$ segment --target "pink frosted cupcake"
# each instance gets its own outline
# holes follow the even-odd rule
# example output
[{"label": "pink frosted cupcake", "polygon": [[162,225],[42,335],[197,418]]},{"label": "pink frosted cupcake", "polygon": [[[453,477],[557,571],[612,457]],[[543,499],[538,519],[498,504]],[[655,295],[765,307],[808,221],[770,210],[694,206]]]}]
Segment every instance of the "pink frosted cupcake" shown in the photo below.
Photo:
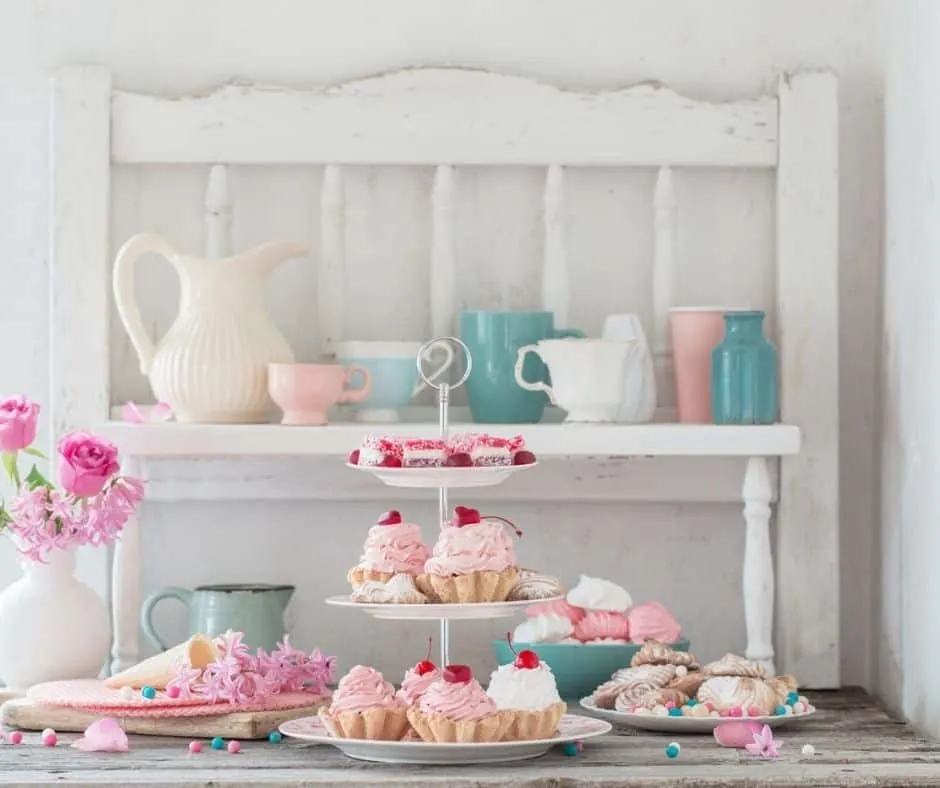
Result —
[{"label": "pink frosted cupcake", "polygon": [[347,578],[354,590],[369,581],[386,583],[397,574],[407,574],[415,576],[422,572],[429,553],[428,549],[422,539],[419,526],[404,522],[399,511],[392,510],[381,515],[376,524],[370,528],[359,564],[347,572]]},{"label": "pink frosted cupcake", "polygon": [[501,740],[513,722],[514,712],[501,711],[474,678],[469,667],[461,665],[449,665],[444,668],[442,678],[434,683],[426,690],[417,707],[410,708],[407,712],[408,720],[422,740],[430,742],[496,742]]},{"label": "pink frosted cupcake", "polygon": [[429,637],[428,651],[424,659],[406,671],[399,691],[398,696],[407,706],[412,707],[417,706],[424,694],[432,684],[442,678],[442,673],[430,659],[430,654],[432,642]]},{"label": "pink frosted cupcake", "polygon": [[629,621],[630,637],[634,643],[642,643],[649,639],[653,639],[666,644],[675,643],[681,638],[681,628],[678,622],[666,608],[660,602],[652,602],[635,606],[628,612],[627,617]]},{"label": "pink frosted cupcake", "polygon": [[340,680],[329,708],[320,708],[319,715],[332,736],[340,738],[398,741],[408,732],[407,706],[396,696],[394,687],[384,679],[381,673],[369,667],[356,665]]},{"label": "pink frosted cupcake", "polygon": [[574,637],[581,642],[606,641],[626,642],[629,638],[630,631],[627,617],[620,613],[598,611],[600,612],[588,612],[583,619],[575,626]]},{"label": "pink frosted cupcake", "polygon": [[476,603],[505,601],[518,579],[519,575],[513,543],[505,528],[508,521],[501,518],[481,518],[478,510],[457,505],[452,523],[442,529],[431,558],[424,564],[424,573],[415,578],[418,588],[430,598],[443,603]]}]

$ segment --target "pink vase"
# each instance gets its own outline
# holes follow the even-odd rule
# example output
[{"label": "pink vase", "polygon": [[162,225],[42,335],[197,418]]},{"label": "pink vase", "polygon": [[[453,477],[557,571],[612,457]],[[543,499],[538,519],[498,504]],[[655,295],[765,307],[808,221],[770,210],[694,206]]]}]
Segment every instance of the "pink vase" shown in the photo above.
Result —
[{"label": "pink vase", "polygon": [[677,400],[678,421],[684,423],[711,423],[711,364],[712,352],[724,336],[724,308],[703,308],[672,308],[669,315]]}]

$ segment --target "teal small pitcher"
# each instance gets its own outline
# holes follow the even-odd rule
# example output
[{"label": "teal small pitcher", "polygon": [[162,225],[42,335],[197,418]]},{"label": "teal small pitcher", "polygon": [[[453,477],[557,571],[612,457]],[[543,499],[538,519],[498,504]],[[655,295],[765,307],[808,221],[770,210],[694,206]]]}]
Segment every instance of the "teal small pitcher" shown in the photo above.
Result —
[{"label": "teal small pitcher", "polygon": [[284,613],[296,587],[289,585],[233,584],[198,586],[192,591],[174,586],[160,589],[147,598],[141,609],[141,625],[146,636],[157,648],[166,651],[167,645],[154,629],[152,619],[154,609],[161,600],[171,598],[181,601],[189,609],[189,635],[200,633],[213,637],[230,630],[244,633],[243,642],[253,650],[259,648],[271,651],[287,632]]},{"label": "teal small pitcher", "polygon": [[765,314],[759,310],[724,313],[725,333],[723,341],[712,352],[711,396],[713,421],[717,424],[753,425],[776,423],[778,416],[778,369],[776,348],[765,338],[763,325]]}]

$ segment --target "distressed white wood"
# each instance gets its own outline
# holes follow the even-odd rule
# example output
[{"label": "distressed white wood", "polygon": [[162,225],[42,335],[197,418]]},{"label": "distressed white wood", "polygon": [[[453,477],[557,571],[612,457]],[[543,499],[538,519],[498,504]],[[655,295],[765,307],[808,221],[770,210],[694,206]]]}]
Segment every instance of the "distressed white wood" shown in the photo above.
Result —
[{"label": "distressed white wood", "polygon": [[[754,455],[775,456],[796,453],[800,448],[800,428],[786,425],[732,426],[675,424],[609,425],[589,424],[536,424],[526,426],[525,439],[530,449],[538,455],[573,456],[750,456]],[[286,429],[280,425],[231,425],[170,423],[138,425],[112,421],[98,429],[128,454],[152,457],[198,457],[308,455],[347,455],[370,430],[366,424],[332,424],[316,427],[293,427]],[[438,435],[438,425],[430,421],[417,424],[404,423],[383,425],[383,433],[430,437]],[[451,423],[451,431],[486,431],[496,434],[510,434],[505,425],[480,425]]]},{"label": "distressed white wood", "polygon": [[345,266],[346,245],[345,240],[345,196],[342,169],[339,165],[331,164],[325,168],[321,194],[321,241],[316,294],[321,351],[324,356],[331,356],[336,342],[342,340],[345,328],[346,271]]},{"label": "distressed white wood", "polygon": [[109,161],[109,133],[111,82],[108,70],[96,67],[62,69],[53,79],[51,117],[51,199],[50,278],[52,298],[51,321],[51,402],[52,425],[55,436],[80,426],[87,427],[107,417],[109,406],[108,341],[109,290],[107,286],[109,263],[108,222],[110,170]]},{"label": "distressed white wood", "polygon": [[215,165],[210,170],[205,200],[207,237],[206,246],[206,256],[210,259],[222,259],[230,256],[233,251],[231,231],[233,201],[229,185],[228,170],[224,165]]},{"label": "distressed white wood", "polygon": [[717,104],[693,100],[652,84],[624,90],[592,92],[567,91],[523,78],[461,69],[418,69],[391,73],[360,81],[309,90],[291,90],[266,86],[230,85],[208,95],[175,99],[116,91],[113,104],[113,160],[128,163],[163,162],[254,164],[279,163],[548,165],[721,166],[774,167],[777,156],[777,104],[772,98]]},{"label": "distressed white wood", "polygon": [[449,165],[439,165],[436,169],[432,195],[432,243],[429,290],[430,300],[430,324],[432,337],[451,336],[456,330],[457,296],[457,260],[454,221],[454,168]]},{"label": "distressed white wood", "polygon": [[837,78],[831,73],[797,74],[780,81],[780,152],[777,195],[777,304],[781,383],[781,420],[800,425],[805,437],[802,453],[783,462],[781,472],[781,498],[777,526],[778,586],[782,601],[778,621],[778,651],[783,669],[798,676],[806,686],[838,687],[840,675],[839,612],[839,400],[838,117]]},{"label": "distressed white wood", "polygon": [[[105,68],[89,66],[61,70],[53,77],[50,126],[51,205],[49,251],[50,323],[49,392],[48,405],[53,441],[75,428],[88,428],[107,417],[109,406],[109,289],[104,285],[108,281],[109,255],[108,220],[110,180],[109,158],[111,78]],[[102,550],[80,550],[77,555],[77,576],[104,597],[107,593],[107,552]]]},{"label": "distressed white wood", "polygon": [[654,196],[653,298],[654,320],[653,352],[657,363],[666,363],[671,357],[671,347],[669,329],[669,309],[675,305],[675,279],[678,227],[677,212],[678,202],[675,190],[673,170],[669,167],[660,167],[657,173]]},{"label": "distressed white wood", "polygon": [[[112,617],[112,657],[110,666],[112,675],[138,662],[140,658],[140,637],[139,620],[141,600],[141,544],[140,523],[141,513],[139,509],[126,523],[120,539],[115,545],[113,551],[111,593]],[[143,475],[145,464],[133,456],[124,462],[123,470],[125,474],[139,477]]]},{"label": "distressed white wood", "polygon": [[566,252],[565,227],[565,198],[564,171],[560,165],[554,164],[547,169],[543,198],[543,217],[544,239],[541,296],[541,302],[543,310],[554,312],[554,322],[556,327],[569,327],[570,283]]},{"label": "distressed white wood", "polygon": [[772,639],[774,604],[774,571],[770,539],[770,527],[772,490],[766,457],[751,457],[748,461],[742,490],[746,528],[742,586],[747,634],[747,645],[745,654],[748,658],[762,663],[771,675],[776,675],[774,663],[774,651]]}]

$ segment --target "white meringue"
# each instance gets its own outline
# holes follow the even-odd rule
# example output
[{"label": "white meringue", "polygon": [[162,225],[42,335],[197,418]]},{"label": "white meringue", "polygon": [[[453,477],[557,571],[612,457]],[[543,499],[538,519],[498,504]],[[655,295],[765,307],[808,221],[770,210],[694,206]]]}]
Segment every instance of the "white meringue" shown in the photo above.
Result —
[{"label": "white meringue", "polygon": [[571,637],[573,630],[573,626],[569,620],[562,616],[551,614],[542,614],[529,617],[517,626],[513,633],[513,642],[525,643],[559,642]]},{"label": "white meringue", "polygon": [[351,598],[353,602],[376,603],[422,604],[427,602],[427,597],[418,590],[411,575],[402,573],[395,575],[385,583],[378,581],[367,581],[360,586],[352,593]]},{"label": "white meringue", "polygon": [[610,581],[581,574],[578,584],[567,593],[567,603],[591,611],[601,611],[625,613],[632,605],[632,599],[629,593],[622,587]]}]

